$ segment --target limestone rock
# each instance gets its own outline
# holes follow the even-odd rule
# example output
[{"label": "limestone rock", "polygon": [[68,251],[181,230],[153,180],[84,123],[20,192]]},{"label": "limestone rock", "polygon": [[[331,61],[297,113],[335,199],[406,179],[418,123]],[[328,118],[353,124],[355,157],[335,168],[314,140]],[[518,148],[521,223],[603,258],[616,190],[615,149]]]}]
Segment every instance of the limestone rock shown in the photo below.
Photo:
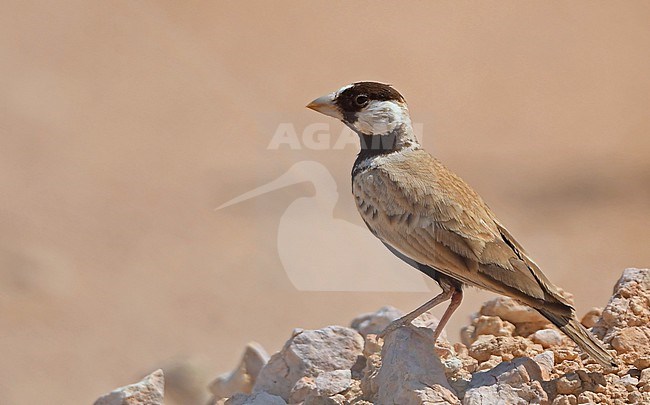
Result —
[{"label": "limestone rock", "polygon": [[258,375],[263,366],[268,362],[269,357],[265,350],[258,343],[252,342],[246,346],[243,355],[239,364],[233,371],[223,374],[215,379],[210,385],[209,388],[213,395],[215,400],[229,397],[234,394],[239,393],[250,393]]},{"label": "limestone rock", "polygon": [[587,328],[591,328],[596,325],[598,321],[601,318],[603,310],[604,309],[595,307],[591,309],[582,317],[581,321],[582,325],[586,327]]},{"label": "limestone rock", "polygon": [[554,346],[559,346],[562,342],[562,335],[557,330],[553,329],[543,329],[535,332],[529,337],[534,343],[538,343],[544,348],[548,348]]},{"label": "limestone rock", "polygon": [[515,326],[515,331],[512,335],[528,336],[538,330],[548,328],[552,326],[550,322],[535,310],[510,298],[504,297],[498,297],[483,304],[480,311],[480,315],[497,317],[502,320],[506,321]]},{"label": "limestone rock", "polygon": [[499,356],[504,360],[509,361],[516,357],[531,356],[531,357],[541,353],[543,349],[541,345],[535,344],[529,340],[520,336],[500,336],[496,337],[491,335],[481,335],[469,348],[469,355],[480,362],[489,360],[491,356]]},{"label": "limestone rock", "polygon": [[233,396],[224,403],[226,405],[287,405],[286,401],[278,396],[272,395],[265,392],[259,392],[252,394],[246,394],[240,393]]},{"label": "limestone rock", "polygon": [[165,402],[169,404],[206,404],[211,396],[205,387],[210,382],[211,374],[203,360],[196,358],[177,358],[166,363],[163,368],[165,375]]},{"label": "limestone rock", "polygon": [[483,315],[499,317],[500,319],[505,320],[514,324],[527,323],[549,323],[540,313],[525,305],[521,304],[510,298],[504,297],[499,297],[486,302],[481,309],[481,314]]},{"label": "limestone rock", "polygon": [[340,393],[348,389],[352,384],[351,370],[335,370],[321,373],[316,378],[310,377],[303,377],[294,385],[291,391],[289,399],[289,403],[297,403],[305,401],[309,398],[312,402],[318,397],[329,397]]},{"label": "limestone rock", "polygon": [[364,337],[369,334],[379,334],[393,321],[404,315],[404,313],[398,309],[391,306],[385,306],[374,312],[360,315],[353,319],[351,323],[351,328],[355,329]]},{"label": "limestone rock", "polygon": [[512,336],[515,329],[515,325],[496,316],[490,316],[482,315],[477,317],[476,317],[472,323],[473,328],[471,333],[470,342],[471,340],[470,346],[480,335],[505,336]]},{"label": "limestone rock", "polygon": [[463,405],[484,405],[500,403],[507,404],[542,404],[548,402],[548,396],[541,384],[541,371],[539,365],[530,358],[519,358],[509,362],[505,362],[490,370],[474,374],[463,399]]},{"label": "limestone rock", "polygon": [[612,347],[617,350],[618,353],[634,352],[638,354],[646,354],[650,353],[650,327],[646,326],[634,326],[620,331],[612,337],[611,342]]},{"label": "limestone rock", "polygon": [[625,363],[634,365],[640,358],[650,356],[650,270],[646,269],[627,268],[614,287],[614,294],[603,311],[601,319],[597,322],[593,329],[597,336],[601,337],[606,342],[610,342],[612,346],[618,352]]},{"label": "limestone rock", "polygon": [[650,270],[646,269],[627,268],[614,287],[614,294],[606,307],[603,311],[601,321],[597,323],[597,328],[609,330],[613,328],[623,328],[635,326],[647,326],[650,322],[650,306],[648,305],[650,298]]},{"label": "limestone rock", "polygon": [[445,375],[445,368],[441,362],[435,350],[432,330],[409,326],[400,328],[386,336],[381,353],[381,365],[376,374],[370,377],[374,382],[369,387],[377,387],[375,392],[365,393],[367,398],[373,403],[386,404],[414,405],[419,404],[460,403]]},{"label": "limestone rock", "polygon": [[286,401],[291,395],[293,400],[298,400],[297,394],[292,396],[292,390],[298,381],[305,377],[316,379],[319,374],[339,370],[351,370],[362,354],[364,342],[362,336],[355,330],[339,326],[330,326],[319,330],[298,330],[287,342],[279,353],[274,354],[266,365],[261,369],[253,389],[253,393],[264,392],[281,397]]},{"label": "limestone rock", "polygon": [[[218,405],[283,404],[322,405],[421,404],[549,404],[560,405],[590,403],[622,404],[627,403],[650,403],[650,274],[648,270],[626,269],[615,288],[614,295],[603,310],[594,309],[584,316],[582,322],[616,349],[624,366],[617,370],[605,369],[581,351],[537,312],[508,298],[499,298],[486,302],[462,333],[463,343],[451,344],[444,339],[433,342],[433,330],[438,320],[427,314],[410,326],[400,328],[381,339],[376,335],[402,313],[392,307],[385,307],[374,313],[361,315],[352,322],[353,329],[335,326],[313,331],[297,331],[260,371],[251,394],[235,394],[229,400],[219,399]],[[247,365],[239,375],[254,375]],[[240,384],[237,389],[246,390],[251,387]],[[238,381],[233,378],[220,381]]]},{"label": "limestone rock", "polygon": [[140,382],[119,388],[101,397],[94,402],[94,405],[140,405],[144,404],[151,405],[162,405],[164,394],[164,378],[163,371],[159,369],[155,371],[151,374],[143,378]]},{"label": "limestone rock", "polygon": [[577,398],[573,395],[559,395],[553,400],[552,405],[577,405]]},{"label": "limestone rock", "polygon": [[571,373],[563,376],[557,380],[556,385],[557,392],[560,394],[576,394],[581,387],[581,381],[579,377],[576,373]]},{"label": "limestone rock", "polygon": [[533,357],[533,360],[538,364],[540,368],[541,374],[543,380],[549,380],[553,371],[554,365],[554,355],[552,351],[546,351]]}]

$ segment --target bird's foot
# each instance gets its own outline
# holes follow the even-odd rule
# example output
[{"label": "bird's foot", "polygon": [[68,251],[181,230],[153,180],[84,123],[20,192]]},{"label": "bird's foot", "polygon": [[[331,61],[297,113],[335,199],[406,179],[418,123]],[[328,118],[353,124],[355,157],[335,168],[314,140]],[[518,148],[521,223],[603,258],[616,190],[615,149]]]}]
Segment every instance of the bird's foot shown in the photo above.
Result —
[{"label": "bird's foot", "polygon": [[[422,337],[428,340],[432,340],[432,331],[430,328],[417,326],[412,324],[412,319],[404,317],[394,321],[385,328],[382,332],[378,334],[378,338],[385,340],[386,336],[391,333],[402,327],[412,326],[412,330],[419,334]],[[434,345],[437,340],[437,336],[434,331]]]},{"label": "bird's foot", "polygon": [[390,323],[378,336],[379,338],[383,339],[389,334],[393,332],[401,327],[411,324],[411,320],[404,317],[402,317]]}]

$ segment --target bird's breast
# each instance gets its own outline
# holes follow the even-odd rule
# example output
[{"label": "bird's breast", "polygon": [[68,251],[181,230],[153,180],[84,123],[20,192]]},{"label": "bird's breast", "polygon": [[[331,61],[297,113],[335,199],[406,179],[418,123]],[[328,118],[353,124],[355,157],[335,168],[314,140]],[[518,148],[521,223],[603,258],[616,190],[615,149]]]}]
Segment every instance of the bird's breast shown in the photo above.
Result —
[{"label": "bird's breast", "polygon": [[352,190],[357,209],[361,216],[368,225],[369,227],[377,218],[379,213],[378,210],[377,198],[382,198],[377,195],[377,185],[375,184],[379,177],[373,174],[373,170],[368,167],[365,167],[357,172],[352,181]]}]

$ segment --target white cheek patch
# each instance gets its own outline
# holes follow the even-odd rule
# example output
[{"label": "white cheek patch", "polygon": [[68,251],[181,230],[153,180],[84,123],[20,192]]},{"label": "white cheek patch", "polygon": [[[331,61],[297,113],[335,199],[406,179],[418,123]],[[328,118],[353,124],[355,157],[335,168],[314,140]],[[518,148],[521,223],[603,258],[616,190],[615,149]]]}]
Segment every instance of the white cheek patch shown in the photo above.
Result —
[{"label": "white cheek patch", "polygon": [[406,123],[410,124],[410,119],[405,107],[393,101],[372,101],[363,109],[357,113],[357,120],[353,125],[359,132],[370,135],[379,135],[389,133],[402,124]]}]

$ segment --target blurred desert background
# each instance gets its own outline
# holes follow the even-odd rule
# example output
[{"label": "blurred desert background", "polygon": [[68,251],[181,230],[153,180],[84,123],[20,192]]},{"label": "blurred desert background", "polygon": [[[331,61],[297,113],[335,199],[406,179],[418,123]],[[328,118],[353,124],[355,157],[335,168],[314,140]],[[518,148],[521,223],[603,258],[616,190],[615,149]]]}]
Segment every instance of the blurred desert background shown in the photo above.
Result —
[{"label": "blurred desert background", "polygon": [[[579,316],[593,306],[604,306],[623,267],[649,267],[650,261],[650,2],[435,2],[427,3],[323,2],[182,2],[166,1],[58,2],[4,1],[0,23],[0,404],[88,404],[104,393],[162,367],[167,371],[185,367],[205,382],[235,366],[246,342],[258,341],[270,352],[278,351],[294,327],[311,328],[347,323],[356,315],[388,304],[409,311],[440,291],[431,283],[429,292],[301,292],[291,284],[279,259],[277,238],[280,219],[291,202],[317,192],[307,181],[216,211],[222,203],[281,176],[297,161],[314,161],[324,165],[336,181],[339,194],[333,217],[362,227],[350,193],[349,175],[358,147],[313,149],[302,144],[303,129],[316,122],[330,125],[333,144],[344,125],[303,108],[310,100],[357,80],[390,82],[408,99],[413,120],[423,126],[423,145],[475,187],[553,281],[574,294]],[[458,340],[458,329],[489,295],[472,289],[447,329],[451,340]],[[290,123],[302,141],[299,148],[268,146],[279,125]],[[334,246],[320,246],[353,276],[353,259],[338,254]]]}]

